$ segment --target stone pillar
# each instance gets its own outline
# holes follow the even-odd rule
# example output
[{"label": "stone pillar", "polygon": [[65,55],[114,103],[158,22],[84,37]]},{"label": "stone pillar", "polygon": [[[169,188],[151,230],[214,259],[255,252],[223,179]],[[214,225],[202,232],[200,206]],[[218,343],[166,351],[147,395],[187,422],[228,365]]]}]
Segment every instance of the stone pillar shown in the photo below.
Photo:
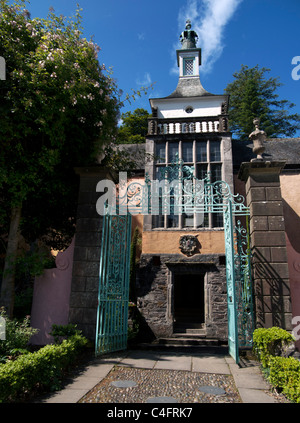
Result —
[{"label": "stone pillar", "polygon": [[80,175],[80,182],[77,215],[73,267],[70,301],[69,323],[77,324],[78,328],[83,331],[83,335],[91,340],[95,340],[95,334],[97,309],[99,278],[99,268],[101,244],[102,226],[102,217],[96,212],[96,203],[101,194],[96,192],[97,183],[101,180],[113,178],[106,168],[99,166],[98,167],[76,168],[76,173]]},{"label": "stone pillar", "polygon": [[242,163],[239,174],[241,180],[245,181],[247,204],[250,208],[250,231],[251,247],[253,258],[253,274],[256,320],[256,327],[267,327],[278,326],[287,330],[292,330],[291,319],[292,319],[289,277],[287,255],[284,218],[279,176],[285,162],[281,161],[275,162],[254,160],[250,163]]}]

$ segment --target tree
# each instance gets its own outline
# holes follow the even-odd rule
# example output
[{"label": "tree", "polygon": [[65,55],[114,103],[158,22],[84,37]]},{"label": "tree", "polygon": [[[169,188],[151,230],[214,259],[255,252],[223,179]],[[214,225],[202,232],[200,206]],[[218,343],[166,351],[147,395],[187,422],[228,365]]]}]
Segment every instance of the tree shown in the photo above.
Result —
[{"label": "tree", "polygon": [[123,113],[121,117],[123,122],[119,129],[117,137],[117,142],[120,144],[129,144],[144,143],[148,130],[148,119],[150,115],[147,110],[141,108],[137,108],[133,113],[129,111],[125,113]]},{"label": "tree", "polygon": [[229,120],[230,128],[233,133],[242,140],[247,140],[250,134],[253,130],[253,119],[259,117],[261,122],[260,127],[267,133],[268,137],[276,138],[280,136],[292,137],[300,126],[300,115],[296,114],[290,114],[290,111],[295,105],[287,100],[279,100],[279,96],[275,91],[282,85],[279,81],[279,78],[266,78],[266,73],[270,72],[270,69],[264,68],[259,69],[258,65],[252,68],[242,64],[241,70],[233,74],[235,80],[226,86],[225,93],[230,95]]},{"label": "tree", "polygon": [[93,42],[82,38],[81,18],[79,8],[74,18],[57,17],[52,9],[46,19],[31,19],[29,12],[25,9],[26,0],[16,0],[12,5],[6,0],[0,0],[0,56],[5,57],[7,73],[6,80],[0,82],[1,95],[0,114],[1,118],[0,135],[0,197],[10,209],[10,226],[1,289],[1,305],[5,306],[10,317],[13,310],[15,269],[19,234],[22,228],[22,212],[33,203],[46,215],[48,206],[51,212],[51,205],[63,204],[70,195],[70,186],[76,177],[73,170],[74,166],[81,166],[93,163],[102,145],[113,140],[115,136],[121,103],[119,92],[109,72],[105,73],[105,67],[100,65],[97,56],[100,48]]}]

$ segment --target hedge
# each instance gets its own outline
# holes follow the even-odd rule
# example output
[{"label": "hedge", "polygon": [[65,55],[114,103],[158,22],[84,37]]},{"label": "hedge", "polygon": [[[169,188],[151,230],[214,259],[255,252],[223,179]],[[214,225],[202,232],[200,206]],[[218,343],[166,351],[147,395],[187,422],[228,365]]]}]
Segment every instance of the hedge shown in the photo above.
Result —
[{"label": "hedge", "polygon": [[297,403],[300,403],[300,361],[292,357],[272,357],[270,360],[270,372],[269,377],[270,383],[281,391],[285,395],[291,400]]},{"label": "hedge", "polygon": [[283,350],[291,344],[295,340],[292,334],[281,328],[277,327],[273,327],[271,328],[260,328],[255,330],[253,334],[253,348],[256,355],[264,368],[269,367],[269,359],[273,356],[281,355]]},{"label": "hedge", "polygon": [[295,339],[289,332],[277,327],[267,329],[265,328],[256,329],[253,334],[253,350],[261,363],[263,368],[266,369],[269,374],[268,379],[271,384],[293,402],[300,403],[300,361],[292,357],[283,357],[285,350],[289,345],[293,343]]},{"label": "hedge", "polygon": [[87,339],[77,333],[60,344],[48,345],[33,353],[28,353],[20,356],[15,360],[0,364],[0,402],[8,402],[15,401],[23,395],[32,392],[38,387],[45,389],[52,390],[58,389],[60,384],[60,380],[66,370],[71,364],[82,349],[87,343]]}]

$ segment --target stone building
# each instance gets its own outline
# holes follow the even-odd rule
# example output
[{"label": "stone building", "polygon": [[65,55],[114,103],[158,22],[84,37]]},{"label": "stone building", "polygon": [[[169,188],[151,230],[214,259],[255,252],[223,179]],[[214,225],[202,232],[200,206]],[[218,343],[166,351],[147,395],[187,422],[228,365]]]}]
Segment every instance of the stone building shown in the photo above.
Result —
[{"label": "stone building", "polygon": [[[172,215],[144,216],[143,231],[143,247],[139,267],[138,292],[138,306],[156,336],[171,336],[174,331],[190,327],[201,329],[201,333],[224,340],[227,335],[227,307],[223,225],[222,214],[206,214],[200,223],[194,214]],[[163,98],[150,99],[152,117],[149,121],[149,131],[146,141],[146,152],[155,159],[147,163],[145,170],[151,179],[156,179],[164,167],[169,165],[178,158],[185,165],[193,167],[196,178],[201,179],[210,171],[211,181],[226,180],[233,193],[233,177],[231,135],[228,128],[227,116],[228,96],[211,94],[204,89],[200,81],[199,70],[201,63],[201,50],[196,45],[196,35],[188,21],[185,31],[181,35],[182,48],[176,52],[179,70],[179,80],[175,91],[167,97]],[[197,253],[190,256],[183,254],[180,248],[180,238],[187,234],[193,234],[198,238]]]},{"label": "stone building", "polygon": [[[154,179],[176,160],[193,169],[194,176],[200,180],[209,174],[211,182],[226,181],[232,193],[243,195],[250,210],[249,228],[253,261],[252,266],[255,323],[256,327],[280,326],[292,330],[292,317],[300,316],[300,204],[300,139],[266,139],[264,143],[263,160],[255,160],[251,138],[248,143],[232,139],[227,116],[228,96],[208,93],[200,82],[201,49],[196,46],[197,37],[188,20],[185,31],[180,35],[182,46],[177,52],[179,79],[176,90],[167,97],[150,99],[152,115],[145,144],[126,146],[134,153],[135,149],[146,152],[152,158],[137,170],[135,180]],[[226,258],[223,213],[205,213],[201,219],[195,214],[160,213],[159,215],[133,216],[132,228],[138,227],[142,236],[142,247],[139,261],[136,284],[137,305],[150,332],[157,338],[171,336],[175,333],[195,329],[204,337],[226,342],[228,335],[228,294],[226,276]],[[95,338],[99,284],[99,265],[101,246],[102,217],[97,214],[95,205],[99,194],[96,189],[99,180],[112,177],[100,166],[78,169],[81,181],[80,186],[69,317],[69,321],[77,324],[91,340]],[[194,243],[192,249],[187,248],[183,237],[187,235],[192,235]]]}]

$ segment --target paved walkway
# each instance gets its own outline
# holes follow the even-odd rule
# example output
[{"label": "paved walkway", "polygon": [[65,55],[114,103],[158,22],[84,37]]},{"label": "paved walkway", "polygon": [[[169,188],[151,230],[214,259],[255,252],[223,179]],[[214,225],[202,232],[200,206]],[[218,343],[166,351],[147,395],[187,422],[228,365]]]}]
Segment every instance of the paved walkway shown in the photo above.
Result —
[{"label": "paved walkway", "polygon": [[86,365],[80,373],[76,376],[61,390],[45,397],[41,398],[34,402],[51,403],[76,403],[96,385],[107,376],[114,366],[118,366],[145,369],[180,370],[210,374],[231,375],[233,378],[241,399],[242,403],[273,403],[277,402],[275,398],[267,393],[270,387],[263,378],[257,362],[246,360],[242,360],[241,365],[237,365],[229,355],[206,352],[191,351],[187,352],[161,351],[128,350],[123,352],[110,354],[100,358],[96,358]]}]

